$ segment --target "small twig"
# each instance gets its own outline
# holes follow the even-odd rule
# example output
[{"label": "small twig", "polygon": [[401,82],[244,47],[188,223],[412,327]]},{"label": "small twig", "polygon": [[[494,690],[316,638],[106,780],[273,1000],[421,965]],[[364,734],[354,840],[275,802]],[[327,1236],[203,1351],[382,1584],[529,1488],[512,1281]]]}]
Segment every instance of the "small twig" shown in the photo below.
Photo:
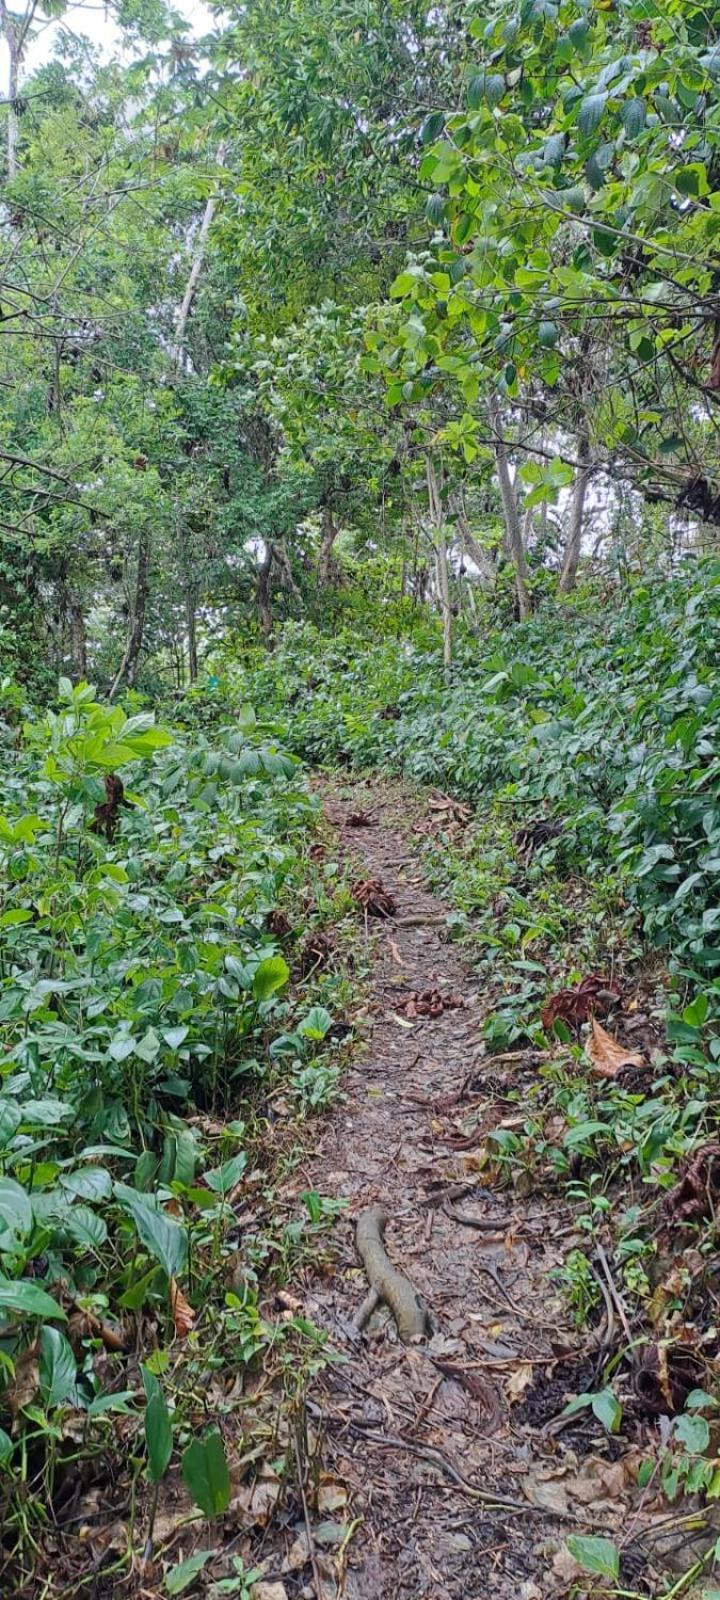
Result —
[{"label": "small twig", "polygon": [[452,1221],[482,1232],[497,1233],[505,1231],[513,1227],[513,1221],[501,1218],[474,1218],[458,1211],[445,1200],[442,1204],[441,1208],[444,1214]]},{"label": "small twig", "polygon": [[312,1568],[316,1600],[323,1600],[323,1591],[321,1578],[318,1566],[317,1557],[309,1514],[304,1481],[304,1472],[302,1463],[298,1438],[296,1430],[293,1439],[298,1476],[298,1483],[301,1499],[310,1560]]},{"label": "small twig", "polygon": [[623,1303],[614,1282],[603,1246],[597,1241],[596,1246],[596,1253],[600,1261],[606,1279],[609,1292],[619,1316],[629,1343],[633,1343],[633,1335],[629,1325]]}]

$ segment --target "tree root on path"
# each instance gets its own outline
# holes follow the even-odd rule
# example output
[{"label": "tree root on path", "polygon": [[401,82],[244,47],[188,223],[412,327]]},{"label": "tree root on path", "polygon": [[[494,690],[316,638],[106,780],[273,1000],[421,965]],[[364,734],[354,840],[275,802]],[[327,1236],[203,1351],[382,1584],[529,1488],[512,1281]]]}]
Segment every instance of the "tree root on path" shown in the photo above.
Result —
[{"label": "tree root on path", "polygon": [[[401,1341],[407,1342],[424,1337],[429,1332],[429,1316],[426,1306],[411,1282],[392,1265],[384,1246],[384,1236],[389,1216],[382,1206],[376,1205],[362,1211],[357,1221],[356,1240],[358,1253],[363,1263],[372,1290],[388,1304],[393,1314]],[[370,1300],[369,1295],[359,1315],[363,1313]]]}]

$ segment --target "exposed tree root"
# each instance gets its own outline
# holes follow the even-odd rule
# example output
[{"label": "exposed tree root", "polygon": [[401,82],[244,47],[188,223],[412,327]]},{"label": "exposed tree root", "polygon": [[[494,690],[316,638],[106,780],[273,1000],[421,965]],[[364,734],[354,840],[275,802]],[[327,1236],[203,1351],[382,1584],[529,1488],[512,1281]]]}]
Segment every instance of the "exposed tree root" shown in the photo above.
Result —
[{"label": "exposed tree root", "polygon": [[363,1263],[371,1287],[389,1306],[395,1319],[400,1338],[405,1342],[421,1338],[429,1331],[429,1321],[427,1308],[411,1282],[392,1265],[384,1246],[384,1236],[389,1216],[382,1206],[371,1206],[362,1211],[357,1222],[356,1241],[358,1253]]}]

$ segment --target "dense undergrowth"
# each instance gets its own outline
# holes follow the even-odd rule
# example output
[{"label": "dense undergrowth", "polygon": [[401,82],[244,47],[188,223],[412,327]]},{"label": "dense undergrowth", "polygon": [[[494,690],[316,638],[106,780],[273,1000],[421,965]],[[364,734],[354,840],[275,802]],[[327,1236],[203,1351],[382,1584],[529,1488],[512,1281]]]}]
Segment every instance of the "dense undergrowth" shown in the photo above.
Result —
[{"label": "dense undergrowth", "polygon": [[[330,1007],[343,1004],[342,977],[318,959],[312,942],[325,920],[342,918],[344,892],[334,872],[309,858],[318,814],[300,765],[246,706],[186,706],[182,725],[159,726],[149,712],[103,707],[89,686],[61,683],[58,709],[37,722],[24,712],[20,691],[4,683],[0,938],[2,1059],[0,1098],[0,1493],[3,1503],[3,1587],[20,1594],[25,1573],[32,1593],[80,1592],[95,1580],[86,1550],[70,1534],[51,1578],[43,1541],[93,1489],[120,1508],[116,1536],[101,1558],[105,1582],[128,1570],[152,1531],[160,1481],[181,1470],[189,1494],[207,1515],[226,1506],[238,1430],[228,1420],[243,1405],[243,1374],[261,1353],[267,1381],[279,1384],[273,1410],[302,1393],[303,1377],[323,1357],[319,1335],[303,1319],[264,1320],[260,1298],[316,1240],[326,1222],[326,1203],[310,1194],[299,1216],[272,1200],[272,1185],[291,1163],[304,1115],[332,1095],[338,1070]],[[139,1491],[144,1479],[154,1486],[149,1505]]]}]

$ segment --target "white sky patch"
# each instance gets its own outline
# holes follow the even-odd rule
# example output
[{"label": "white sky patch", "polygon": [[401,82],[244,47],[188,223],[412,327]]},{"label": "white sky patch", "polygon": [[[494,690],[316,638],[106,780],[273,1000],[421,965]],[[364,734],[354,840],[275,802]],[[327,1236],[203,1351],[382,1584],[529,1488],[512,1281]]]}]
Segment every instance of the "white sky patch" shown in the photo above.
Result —
[{"label": "white sky patch", "polygon": [[[101,49],[103,56],[109,58],[118,51],[122,33],[103,5],[77,3],[69,6],[61,18],[49,19],[39,16],[34,24],[32,41],[25,54],[22,73],[23,79],[51,58],[59,32],[65,30],[86,38]],[[202,0],[174,0],[173,8],[186,18],[191,33],[200,38],[217,26],[217,21]],[[6,44],[0,40],[0,83],[3,95],[7,95],[9,66]]]}]

